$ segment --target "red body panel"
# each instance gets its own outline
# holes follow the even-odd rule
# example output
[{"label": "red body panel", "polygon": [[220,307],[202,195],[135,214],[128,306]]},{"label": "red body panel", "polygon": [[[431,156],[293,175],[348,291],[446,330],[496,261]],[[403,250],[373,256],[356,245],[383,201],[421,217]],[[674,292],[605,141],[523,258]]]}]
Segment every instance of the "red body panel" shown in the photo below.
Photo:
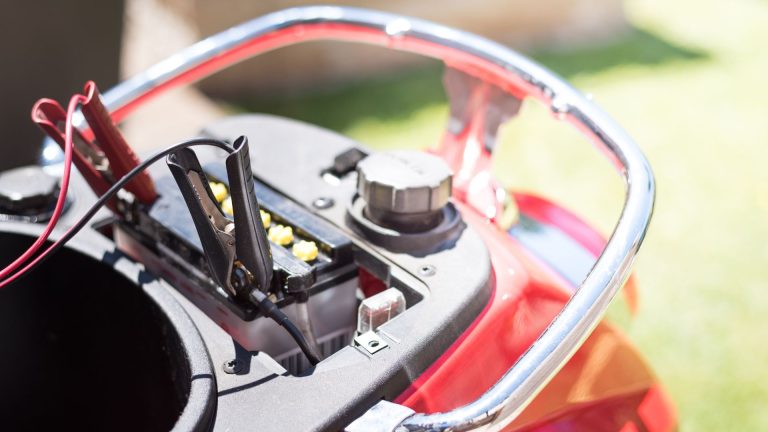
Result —
[{"label": "red body panel", "polygon": [[[573,288],[553,270],[546,267],[512,238],[471,208],[458,203],[464,218],[483,238],[489,250],[494,271],[492,299],[481,315],[453,346],[396,400],[420,412],[442,412],[469,403],[488,390],[532,343],[567,302]],[[676,425],[674,409],[650,370],[638,353],[618,330],[603,322],[559,373],[513,423],[508,430],[631,430],[672,431]],[[542,199],[526,195],[517,195],[520,211],[542,223],[555,225],[587,249],[599,253],[604,243],[600,236],[570,213]]]}]

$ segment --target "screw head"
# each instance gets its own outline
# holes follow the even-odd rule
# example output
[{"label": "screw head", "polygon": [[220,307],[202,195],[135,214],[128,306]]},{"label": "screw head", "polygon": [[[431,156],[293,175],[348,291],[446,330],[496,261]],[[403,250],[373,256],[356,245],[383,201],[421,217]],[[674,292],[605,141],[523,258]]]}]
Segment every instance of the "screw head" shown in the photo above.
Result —
[{"label": "screw head", "polygon": [[436,272],[436,268],[432,265],[424,265],[420,267],[419,266],[418,273],[419,275],[425,277],[433,276]]},{"label": "screw head", "polygon": [[242,371],[244,365],[242,361],[238,359],[232,359],[224,362],[222,367],[224,372],[228,374],[237,374]]},{"label": "screw head", "polygon": [[335,204],[335,202],[332,198],[328,197],[317,197],[312,203],[313,206],[318,209],[327,209],[331,207]]}]

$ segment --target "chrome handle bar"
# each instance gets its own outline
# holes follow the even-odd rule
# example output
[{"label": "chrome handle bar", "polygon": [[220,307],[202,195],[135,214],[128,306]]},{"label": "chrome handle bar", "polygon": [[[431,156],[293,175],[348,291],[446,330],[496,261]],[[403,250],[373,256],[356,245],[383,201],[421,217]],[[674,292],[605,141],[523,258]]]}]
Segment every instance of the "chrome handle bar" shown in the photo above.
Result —
[{"label": "chrome handle bar", "polygon": [[492,388],[472,403],[445,413],[407,415],[407,418],[376,415],[386,411],[375,407],[359,419],[358,425],[370,424],[365,419],[387,422],[391,425],[378,423],[377,428],[405,430],[442,430],[499,429],[514,419],[571,357],[599,322],[611,300],[626,280],[651,218],[654,199],[654,178],[648,162],[633,140],[603,111],[553,73],[504,46],[481,37],[425,21],[363,9],[329,6],[315,6],[289,9],[269,14],[229,29],[199,42],[172,56],[105,93],[104,101],[117,121],[144,101],[169,88],[195,81],[242,60],[273,49],[311,40],[341,40],[373,44],[441,59],[449,65],[474,71],[487,80],[511,92],[537,98],[550,107],[556,116],[573,124],[599,146],[615,165],[625,181],[626,195],[622,213],[604,250],[585,279],[559,314],[533,344]]}]

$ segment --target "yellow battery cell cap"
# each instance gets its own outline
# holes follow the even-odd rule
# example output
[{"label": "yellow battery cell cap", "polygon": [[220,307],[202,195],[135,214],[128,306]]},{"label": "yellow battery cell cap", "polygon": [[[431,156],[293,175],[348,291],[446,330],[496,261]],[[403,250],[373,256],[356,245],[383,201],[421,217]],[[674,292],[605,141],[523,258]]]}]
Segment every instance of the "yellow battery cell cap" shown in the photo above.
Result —
[{"label": "yellow battery cell cap", "polygon": [[260,215],[262,220],[263,226],[265,229],[269,228],[269,227],[271,223],[271,214],[262,210],[260,210]]},{"label": "yellow battery cell cap", "polygon": [[226,185],[219,182],[215,182],[211,181],[213,182],[209,182],[209,186],[217,202],[222,203],[228,196],[228,190]]},{"label": "yellow battery cell cap", "polygon": [[284,246],[290,244],[293,240],[293,232],[291,227],[281,225],[277,225],[270,228],[268,232],[268,238],[272,241],[279,245]]},{"label": "yellow battery cell cap", "polygon": [[233,216],[233,205],[231,197],[226,197],[221,204],[221,208],[222,210],[226,215]]},{"label": "yellow battery cell cap", "polygon": [[302,240],[292,246],[292,254],[303,261],[311,261],[317,258],[318,254],[318,248],[315,242],[311,241],[306,241]]}]

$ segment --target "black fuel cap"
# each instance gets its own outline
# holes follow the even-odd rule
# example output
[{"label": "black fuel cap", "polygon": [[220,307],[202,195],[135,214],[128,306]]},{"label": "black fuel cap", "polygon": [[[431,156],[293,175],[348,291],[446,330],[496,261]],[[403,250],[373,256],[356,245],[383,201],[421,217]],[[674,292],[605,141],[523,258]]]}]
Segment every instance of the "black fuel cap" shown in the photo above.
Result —
[{"label": "black fuel cap", "polygon": [[0,213],[15,216],[28,216],[38,219],[37,217],[49,213],[56,200],[59,190],[59,184],[57,179],[47,174],[41,167],[33,166],[27,166],[0,172]]}]

